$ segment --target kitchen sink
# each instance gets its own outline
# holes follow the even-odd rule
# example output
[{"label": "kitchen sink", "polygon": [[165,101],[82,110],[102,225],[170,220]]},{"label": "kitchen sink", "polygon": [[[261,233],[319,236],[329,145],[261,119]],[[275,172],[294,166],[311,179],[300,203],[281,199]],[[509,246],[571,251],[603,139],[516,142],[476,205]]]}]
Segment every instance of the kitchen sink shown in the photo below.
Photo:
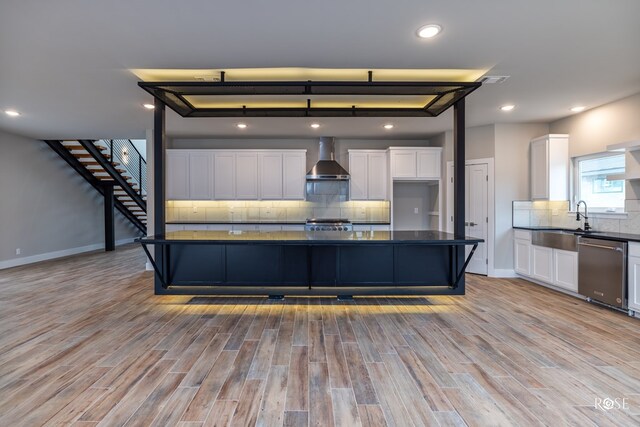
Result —
[{"label": "kitchen sink", "polygon": [[553,230],[541,231],[532,231],[532,244],[534,245],[570,251],[577,252],[577,247],[578,237],[585,234],[585,232],[562,230]]}]

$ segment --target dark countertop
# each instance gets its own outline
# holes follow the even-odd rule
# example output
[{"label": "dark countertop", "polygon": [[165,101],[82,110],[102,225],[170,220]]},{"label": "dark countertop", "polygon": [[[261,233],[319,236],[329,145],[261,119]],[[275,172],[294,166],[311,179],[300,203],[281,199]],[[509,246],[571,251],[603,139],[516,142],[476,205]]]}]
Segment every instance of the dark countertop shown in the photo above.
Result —
[{"label": "dark countertop", "polygon": [[[241,225],[239,224],[258,225],[262,224],[271,225],[304,225],[306,221],[272,221],[266,220],[264,221],[194,221],[167,221],[166,224],[188,225],[193,224],[218,224]],[[353,221],[352,224],[355,225],[390,225],[390,222],[378,222],[374,221],[370,222],[364,221]]]},{"label": "dark countertop", "polygon": [[573,229],[557,227],[541,226],[515,226],[511,228],[535,231],[563,231],[574,232],[578,235],[595,239],[610,240],[632,242],[640,242],[640,234],[633,234],[610,232],[591,231],[587,232],[579,231]]},{"label": "dark countertop", "polygon": [[188,225],[195,224],[215,224],[242,225],[240,224],[255,225],[264,224],[271,225],[269,224],[278,225],[303,225],[306,223],[303,221],[274,221],[264,220],[262,221],[167,221],[166,224]]},{"label": "dark countertop", "polygon": [[137,241],[145,244],[162,243],[218,243],[222,244],[237,243],[244,244],[248,243],[317,244],[345,244],[363,242],[370,244],[403,243],[440,245],[455,244],[473,244],[482,242],[484,240],[470,237],[457,238],[451,233],[429,230],[416,231],[334,232],[321,231],[317,232],[287,231],[258,231],[238,232],[216,231],[178,231],[142,238]]}]

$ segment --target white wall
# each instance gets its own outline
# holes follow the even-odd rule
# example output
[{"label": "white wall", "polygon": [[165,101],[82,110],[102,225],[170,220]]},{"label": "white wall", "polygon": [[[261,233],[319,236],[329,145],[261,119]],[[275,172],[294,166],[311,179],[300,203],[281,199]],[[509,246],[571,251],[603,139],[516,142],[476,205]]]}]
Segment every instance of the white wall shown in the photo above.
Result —
[{"label": "white wall", "polygon": [[495,124],[495,154],[494,165],[495,181],[495,232],[494,269],[513,270],[512,201],[517,200],[526,200],[530,199],[529,144],[532,139],[549,133],[548,125],[544,124]]},{"label": "white wall", "polygon": [[640,93],[629,97],[577,114],[549,123],[549,133],[565,133],[570,135],[569,144],[570,157],[572,157],[606,151],[606,145],[635,140],[640,140]]},{"label": "white wall", "polygon": [[[61,256],[81,251],[104,248],[104,210],[102,196],[44,142],[10,134],[0,131],[0,268],[48,258],[50,256]],[[140,234],[124,217],[116,213],[116,240],[129,240]],[[21,255],[15,255],[18,247],[21,251]]]},{"label": "white wall", "polygon": [[[168,141],[168,148],[179,149],[307,149],[307,170],[313,166],[318,159],[319,138],[256,139],[173,139]],[[429,142],[426,138],[418,140],[410,139],[348,139],[336,138],[335,145],[336,160],[348,170],[348,149],[385,149],[391,146],[428,146]]]}]

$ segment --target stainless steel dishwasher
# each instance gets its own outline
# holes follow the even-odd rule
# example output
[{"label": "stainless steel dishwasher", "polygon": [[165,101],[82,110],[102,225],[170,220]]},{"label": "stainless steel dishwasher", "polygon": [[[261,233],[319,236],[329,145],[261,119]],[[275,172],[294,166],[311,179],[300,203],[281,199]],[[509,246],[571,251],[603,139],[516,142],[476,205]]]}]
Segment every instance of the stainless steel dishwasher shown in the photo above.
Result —
[{"label": "stainless steel dishwasher", "polygon": [[589,299],[604,303],[615,308],[627,309],[627,275],[626,271],[627,255],[627,243],[618,241],[580,237],[578,241],[578,292]]}]

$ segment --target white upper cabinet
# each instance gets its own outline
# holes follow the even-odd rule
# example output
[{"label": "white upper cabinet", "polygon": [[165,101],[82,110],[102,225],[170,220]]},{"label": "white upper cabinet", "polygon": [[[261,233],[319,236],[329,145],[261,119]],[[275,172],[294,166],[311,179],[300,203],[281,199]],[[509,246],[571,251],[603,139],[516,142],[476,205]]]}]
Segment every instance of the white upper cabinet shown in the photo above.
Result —
[{"label": "white upper cabinet", "polygon": [[283,152],[282,156],[283,170],[283,193],[282,198],[289,200],[305,200],[305,194],[306,160],[306,150],[297,151]]},{"label": "white upper cabinet", "polygon": [[214,154],[214,198],[217,199],[228,200],[235,199],[235,154],[232,152],[218,152]]},{"label": "white upper cabinet", "polygon": [[367,169],[368,158],[367,153],[361,151],[349,150],[349,163],[350,185],[350,200],[366,200],[368,196],[367,192],[368,174],[368,167]]},{"label": "white upper cabinet", "polygon": [[236,159],[235,168],[236,199],[247,200],[254,200],[258,199],[258,154],[255,152],[235,152]]},{"label": "white upper cabinet", "polygon": [[569,154],[568,135],[564,134],[549,134],[531,141],[530,150],[531,192],[531,198],[534,200],[568,200],[569,172]]},{"label": "white upper cabinet", "polygon": [[180,150],[168,150],[166,154],[166,198],[169,200],[186,200],[190,198],[189,191],[189,152]]},{"label": "white upper cabinet", "polygon": [[211,175],[211,169],[212,157],[211,153],[207,151],[201,152],[195,152],[193,151],[189,153],[189,199],[194,200],[207,200],[212,198],[212,192],[211,188],[212,184]]},{"label": "white upper cabinet", "polygon": [[390,150],[391,162],[391,170],[392,178],[417,178],[417,152],[414,150]]},{"label": "white upper cabinet", "polygon": [[391,170],[391,178],[398,180],[439,180],[441,172],[441,157],[442,149],[439,147],[421,147],[417,148],[409,147],[390,147],[389,150]]},{"label": "white upper cabinet", "polygon": [[435,180],[440,179],[441,151],[439,150],[419,150],[417,153],[417,177],[420,178]]},{"label": "white upper cabinet", "polygon": [[387,200],[387,170],[388,166],[386,150],[349,150],[350,195],[350,200]]},{"label": "white upper cabinet", "polygon": [[281,152],[259,152],[259,163],[260,177],[259,181],[260,199],[267,200],[273,200],[282,199],[283,195],[283,157]]}]

